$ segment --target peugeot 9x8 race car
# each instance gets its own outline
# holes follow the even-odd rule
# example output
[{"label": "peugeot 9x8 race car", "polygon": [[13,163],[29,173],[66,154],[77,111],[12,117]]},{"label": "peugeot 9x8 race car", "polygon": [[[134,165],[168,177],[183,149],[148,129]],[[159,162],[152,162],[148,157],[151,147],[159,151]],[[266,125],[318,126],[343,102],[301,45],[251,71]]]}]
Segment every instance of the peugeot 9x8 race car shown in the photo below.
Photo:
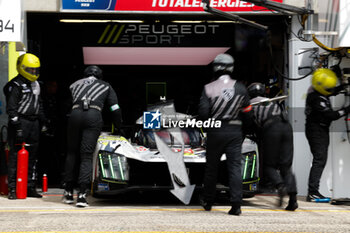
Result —
[{"label": "peugeot 9x8 race car", "polygon": [[[129,139],[107,133],[102,133],[99,138],[93,158],[92,195],[96,197],[108,195],[113,195],[135,190],[149,190],[166,189],[170,190],[174,188],[174,182],[181,187],[181,181],[173,173],[169,172],[170,167],[165,157],[158,148],[155,138],[155,134],[174,152],[182,152],[183,160],[189,180],[190,184],[195,186],[196,189],[202,189],[203,178],[206,159],[205,138],[205,134],[199,128],[181,128],[180,130],[183,141],[183,145],[179,145],[169,129],[145,129],[141,126],[143,122],[142,117],[136,121],[135,137]],[[244,197],[252,197],[258,192],[259,184],[259,156],[257,144],[246,137],[242,146],[242,165],[243,193]],[[225,154],[221,159],[219,178],[217,188],[218,191],[228,191],[227,177],[226,173]],[[189,119],[191,116],[176,112],[177,118]]]}]

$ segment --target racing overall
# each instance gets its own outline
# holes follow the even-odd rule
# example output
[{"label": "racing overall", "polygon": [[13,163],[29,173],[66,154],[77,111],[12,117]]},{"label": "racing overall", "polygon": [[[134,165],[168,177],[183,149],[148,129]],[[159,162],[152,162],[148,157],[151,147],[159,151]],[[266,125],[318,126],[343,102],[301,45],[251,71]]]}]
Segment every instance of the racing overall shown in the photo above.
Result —
[{"label": "racing overall", "polygon": [[222,122],[221,128],[211,128],[207,130],[207,142],[206,165],[204,179],[204,183],[203,198],[206,202],[213,203],[215,198],[217,177],[220,159],[225,152],[229,179],[230,197],[230,201],[232,206],[240,207],[242,198],[242,186],[241,163],[241,148],[243,140],[242,131],[242,112],[250,114],[251,107],[249,103],[249,97],[244,85],[229,77],[229,75],[223,75],[216,80],[204,86],[199,105],[199,115],[201,119],[205,120],[209,118],[213,118]]},{"label": "racing overall", "polygon": [[[293,160],[293,134],[291,126],[278,103],[270,102],[271,103],[257,105],[253,106],[255,120],[260,129],[260,136],[263,159],[263,172],[276,188],[283,187],[285,186],[288,194],[294,198],[297,193],[296,181],[291,169]],[[258,102],[269,99],[267,98],[259,96],[250,100],[251,103]]]},{"label": "racing overall", "polygon": [[312,165],[309,176],[308,190],[309,194],[314,194],[318,193],[320,180],[327,161],[328,150],[329,142],[329,127],[332,121],[336,120],[345,115],[347,111],[342,110],[334,111],[332,108],[329,96],[325,96],[316,91],[312,88],[310,88],[307,95],[305,112],[306,118],[305,131],[306,135],[313,157]]},{"label": "racing overall", "polygon": [[73,190],[73,187],[75,162],[80,159],[78,183],[80,188],[80,193],[85,193],[90,186],[92,171],[92,158],[95,147],[103,126],[102,111],[105,104],[109,107],[113,115],[113,122],[116,128],[119,129],[121,125],[121,114],[119,109],[117,96],[110,84],[91,76],[77,81],[70,86],[70,90],[72,95],[72,110],[68,122],[68,129],[67,156],[65,166],[65,176],[66,190]]},{"label": "racing overall", "polygon": [[[20,144],[23,142],[30,145],[27,149],[29,153],[28,164],[28,190],[35,190],[34,169],[38,148],[40,133],[40,123],[44,123],[45,119],[43,112],[40,96],[40,84],[36,81],[32,82],[20,75],[18,75],[6,84],[3,90],[6,97],[7,106],[6,109],[9,117],[8,128],[8,139],[10,150],[8,168],[8,186],[10,190],[16,189],[17,163],[17,152],[20,148]],[[18,134],[22,130],[22,135]]]}]

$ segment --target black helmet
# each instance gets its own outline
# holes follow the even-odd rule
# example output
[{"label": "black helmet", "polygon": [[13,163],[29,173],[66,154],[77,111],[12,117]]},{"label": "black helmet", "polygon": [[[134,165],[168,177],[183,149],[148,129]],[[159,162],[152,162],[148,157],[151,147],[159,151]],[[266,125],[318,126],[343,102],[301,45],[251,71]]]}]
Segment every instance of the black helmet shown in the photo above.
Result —
[{"label": "black helmet", "polygon": [[218,73],[218,72],[222,74],[230,74],[233,72],[234,66],[234,60],[232,56],[227,54],[221,54],[217,55],[213,62],[213,67],[214,73]]},{"label": "black helmet", "polygon": [[249,93],[250,98],[254,98],[258,96],[264,96],[265,94],[265,85],[261,83],[257,82],[250,84],[247,89],[248,91],[248,95]]},{"label": "black helmet", "polygon": [[92,65],[94,66],[88,66],[84,71],[84,77],[88,77],[93,76],[97,78],[98,79],[102,79],[103,75],[102,77],[102,71],[98,66]]}]

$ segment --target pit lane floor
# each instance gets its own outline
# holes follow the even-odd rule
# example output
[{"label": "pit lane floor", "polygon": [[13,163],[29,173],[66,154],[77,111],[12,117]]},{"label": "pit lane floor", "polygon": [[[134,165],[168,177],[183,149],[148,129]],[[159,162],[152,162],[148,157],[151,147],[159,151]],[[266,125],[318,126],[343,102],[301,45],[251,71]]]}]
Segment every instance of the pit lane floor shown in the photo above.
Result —
[{"label": "pit lane floor", "polygon": [[20,200],[8,200],[6,196],[0,196],[0,232],[73,232],[157,232],[280,232],[350,232],[350,205],[333,205],[326,203],[313,203],[305,202],[305,197],[298,197],[299,209],[294,212],[286,211],[282,208],[275,207],[277,196],[273,195],[258,195],[253,198],[244,199],[241,216],[233,216],[226,214],[230,208],[226,203],[217,203],[211,212],[204,211],[196,202],[187,206],[183,205],[167,193],[136,194],[136,195],[127,194],[122,197],[99,199],[88,196],[90,206],[86,208],[78,208],[73,205],[68,205],[61,202],[62,189],[49,189],[42,199],[29,198]]}]

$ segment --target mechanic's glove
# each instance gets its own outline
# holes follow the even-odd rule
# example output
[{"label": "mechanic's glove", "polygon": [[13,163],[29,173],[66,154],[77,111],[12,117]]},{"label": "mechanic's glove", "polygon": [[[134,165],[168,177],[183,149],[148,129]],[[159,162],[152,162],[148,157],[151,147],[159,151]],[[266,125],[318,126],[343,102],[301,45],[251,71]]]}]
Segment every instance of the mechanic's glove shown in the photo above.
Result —
[{"label": "mechanic's glove", "polygon": [[41,129],[42,134],[43,133],[47,133],[48,129],[49,128],[45,125],[43,125]]},{"label": "mechanic's glove", "polygon": [[332,96],[339,95],[337,94],[344,93],[345,89],[348,84],[342,84],[334,88],[333,89]]},{"label": "mechanic's glove", "polygon": [[54,136],[51,130],[45,125],[44,124],[41,128],[41,134],[46,137],[52,137]]},{"label": "mechanic's glove", "polygon": [[16,143],[23,143],[24,142],[23,131],[21,129],[17,129],[19,130],[16,130]]}]

